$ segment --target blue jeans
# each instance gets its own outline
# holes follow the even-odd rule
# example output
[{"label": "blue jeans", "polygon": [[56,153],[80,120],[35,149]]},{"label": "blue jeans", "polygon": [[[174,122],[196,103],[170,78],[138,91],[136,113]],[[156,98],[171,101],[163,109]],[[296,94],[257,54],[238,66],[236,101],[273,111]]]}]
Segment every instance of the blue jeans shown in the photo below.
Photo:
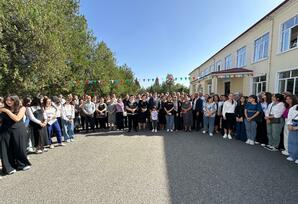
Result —
[{"label": "blue jeans", "polygon": [[214,129],[214,127],[215,117],[210,117],[204,116],[204,129],[206,132],[207,130],[209,134],[212,133],[213,133]]},{"label": "blue jeans", "polygon": [[53,144],[52,143],[51,137],[53,132],[54,131],[57,137],[57,141],[59,144],[62,143],[62,138],[61,134],[62,135],[60,126],[57,120],[51,125],[48,125],[47,128],[48,132],[48,136],[49,144]]},{"label": "blue jeans", "polygon": [[63,131],[64,139],[65,141],[69,139],[73,139],[74,137],[74,122],[72,121],[68,121],[62,120],[63,127]]},{"label": "blue jeans", "polygon": [[174,129],[173,125],[174,127],[174,115],[168,115],[167,113],[166,118],[166,129],[174,130],[172,129]]},{"label": "blue jeans", "polygon": [[257,123],[254,121],[247,121],[245,118],[244,122],[245,120],[245,124],[247,139],[254,141],[255,141],[256,137],[256,135]]},{"label": "blue jeans", "polygon": [[245,125],[245,123],[243,122],[236,122],[236,139],[240,140],[244,142],[247,140]]}]

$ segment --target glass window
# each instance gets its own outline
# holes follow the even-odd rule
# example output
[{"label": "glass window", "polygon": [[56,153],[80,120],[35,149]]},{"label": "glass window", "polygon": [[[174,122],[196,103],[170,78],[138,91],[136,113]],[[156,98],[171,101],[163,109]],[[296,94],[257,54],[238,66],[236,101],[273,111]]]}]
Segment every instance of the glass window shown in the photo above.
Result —
[{"label": "glass window", "polygon": [[296,78],[295,81],[295,90],[294,94],[297,95],[298,95],[298,78]]},{"label": "glass window", "polygon": [[216,62],[216,71],[220,71],[221,69],[221,61],[222,60]]},{"label": "glass window", "polygon": [[279,77],[280,79],[289,78],[290,77],[290,73],[292,72],[288,71],[285,71],[287,72],[282,72],[278,75],[281,75]]},{"label": "glass window", "polygon": [[269,41],[269,33],[266,33],[266,34],[259,38],[255,41],[254,54],[254,61],[257,61],[268,57]]},{"label": "glass window", "polygon": [[293,70],[291,76],[292,77],[298,77],[298,70]]},{"label": "glass window", "polygon": [[285,91],[285,80],[280,80],[279,83],[279,92],[281,93]]},{"label": "glass window", "polygon": [[287,86],[286,91],[287,91],[291,93],[293,93],[294,87],[294,79],[289,79],[287,80],[287,84],[286,88]]},{"label": "glass window", "polygon": [[256,77],[253,78],[253,94],[257,94],[263,91],[266,91],[266,75],[262,76]]},{"label": "glass window", "polygon": [[297,35],[298,31],[297,24],[298,26],[297,18],[298,16],[294,17],[285,22],[282,26],[282,30],[281,51],[283,52],[289,50],[289,49],[297,47]]},{"label": "glass window", "polygon": [[232,55],[228,55],[225,59],[225,69],[230,69],[232,66]]},{"label": "glass window", "polygon": [[246,65],[246,47],[243,47],[237,50],[237,66],[238,68],[243,67]]},{"label": "glass window", "polygon": [[262,82],[262,91],[265,92],[266,90],[266,82]]}]

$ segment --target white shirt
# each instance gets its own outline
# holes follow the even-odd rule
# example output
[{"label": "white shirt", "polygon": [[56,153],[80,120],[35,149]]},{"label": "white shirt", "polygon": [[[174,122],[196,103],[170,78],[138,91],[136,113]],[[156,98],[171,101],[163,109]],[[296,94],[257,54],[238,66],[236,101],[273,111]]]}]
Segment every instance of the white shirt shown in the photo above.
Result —
[{"label": "white shirt", "polygon": [[269,115],[273,115],[274,118],[280,118],[284,112],[286,108],[285,107],[284,103],[282,102],[276,103],[278,104],[271,102],[273,103],[270,103],[265,113],[265,116],[268,117]]},{"label": "white shirt", "polygon": [[[34,115],[33,113],[38,110],[41,110],[41,107],[39,106],[30,106],[32,107],[27,107],[26,112],[27,117],[33,122],[37,124],[39,124],[43,122],[39,120],[34,116]],[[45,114],[44,117],[46,117]]]},{"label": "white shirt", "polygon": [[158,112],[156,111],[152,111],[151,114],[151,119],[154,120],[158,120]]},{"label": "white shirt", "polygon": [[196,103],[198,99],[199,98],[195,98],[193,104],[193,109],[194,111],[196,107]]},{"label": "white shirt", "polygon": [[57,111],[55,107],[51,106],[50,108],[44,110],[45,116],[47,117],[45,117],[49,125],[51,125],[57,121],[56,115],[57,113]]},{"label": "white shirt", "polygon": [[222,112],[223,117],[226,117],[226,113],[235,113],[235,109],[237,105],[237,102],[235,101],[234,100],[233,104],[228,100],[224,102]]},{"label": "white shirt", "polygon": [[73,105],[69,104],[64,104],[63,108],[62,109],[62,116],[63,120],[68,121],[71,119],[74,119],[75,117],[75,109]]},{"label": "white shirt", "polygon": [[298,111],[295,109],[297,109],[297,105],[294,105],[296,106],[291,107],[288,114],[288,120],[287,125],[292,125],[292,120],[294,119],[298,119]]}]

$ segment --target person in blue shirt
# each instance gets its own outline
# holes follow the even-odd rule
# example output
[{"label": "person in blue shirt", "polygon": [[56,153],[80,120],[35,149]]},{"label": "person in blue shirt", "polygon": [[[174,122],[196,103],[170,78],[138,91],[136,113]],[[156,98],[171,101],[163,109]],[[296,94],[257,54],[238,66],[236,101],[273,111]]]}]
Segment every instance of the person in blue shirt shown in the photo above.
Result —
[{"label": "person in blue shirt", "polygon": [[245,118],[245,126],[246,130],[247,138],[246,144],[254,145],[255,144],[256,134],[257,125],[256,120],[258,119],[258,115],[262,112],[262,108],[260,104],[258,103],[257,98],[255,95],[251,95],[248,99],[248,103],[245,106],[245,112],[244,110]]}]

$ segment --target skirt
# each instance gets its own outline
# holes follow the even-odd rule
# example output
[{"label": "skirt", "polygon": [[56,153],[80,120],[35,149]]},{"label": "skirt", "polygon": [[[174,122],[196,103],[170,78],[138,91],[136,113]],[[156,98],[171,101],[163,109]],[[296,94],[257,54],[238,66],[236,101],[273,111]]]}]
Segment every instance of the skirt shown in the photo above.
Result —
[{"label": "skirt", "polygon": [[293,158],[294,160],[298,160],[298,131],[289,131],[288,142],[288,148],[289,156]]},{"label": "skirt", "polygon": [[184,126],[192,126],[193,122],[193,116],[192,111],[187,111],[189,112],[183,113],[183,122]]},{"label": "skirt", "polygon": [[226,113],[226,119],[224,123],[224,128],[227,129],[233,129],[236,121],[236,118],[234,113]]},{"label": "skirt", "polygon": [[138,122],[141,123],[146,123],[147,116],[148,116],[147,112],[140,112],[138,115]]},{"label": "skirt", "polygon": [[158,118],[159,124],[165,125],[166,123],[166,121],[165,112],[162,108],[159,112]]}]

